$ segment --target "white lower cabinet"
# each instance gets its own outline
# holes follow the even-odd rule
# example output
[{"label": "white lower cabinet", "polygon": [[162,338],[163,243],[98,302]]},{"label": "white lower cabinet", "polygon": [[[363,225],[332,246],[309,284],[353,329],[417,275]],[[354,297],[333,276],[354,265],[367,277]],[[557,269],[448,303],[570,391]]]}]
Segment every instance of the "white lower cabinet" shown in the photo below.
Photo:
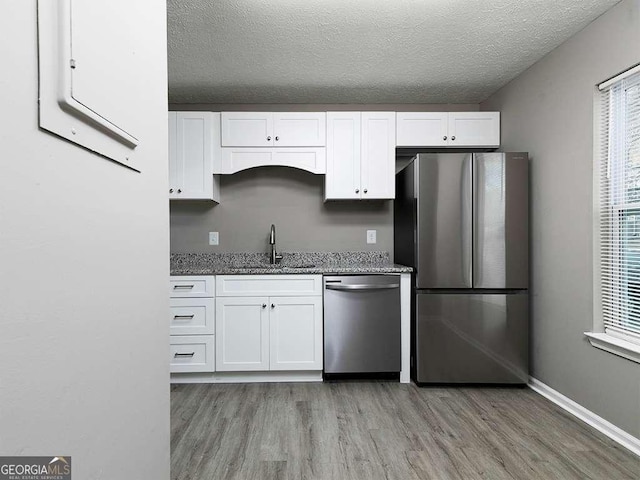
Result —
[{"label": "white lower cabinet", "polygon": [[170,298],[170,331],[171,335],[214,335],[214,298]]},{"label": "white lower cabinet", "polygon": [[172,335],[170,338],[170,373],[214,372],[214,335]]},{"label": "white lower cabinet", "polygon": [[[216,301],[216,371],[320,371],[323,367],[323,332],[321,276],[290,275],[268,275],[264,276],[217,276],[218,294]],[[252,296],[259,292],[270,293],[263,296]],[[224,296],[233,290],[235,296]],[[296,290],[307,295],[295,295]],[[276,292],[282,292],[287,294],[280,296]]]},{"label": "white lower cabinet", "polygon": [[214,302],[215,288],[215,276],[172,276],[170,280],[170,308],[169,313],[170,335],[170,373],[209,373],[215,371],[215,344],[214,340],[215,314]]},{"label": "white lower cabinet", "polygon": [[217,371],[264,371],[269,370],[269,326],[268,297],[228,297],[216,299],[216,361]]},{"label": "white lower cabinet", "polygon": [[322,297],[270,297],[269,332],[270,370],[321,370],[323,366],[323,346]]}]

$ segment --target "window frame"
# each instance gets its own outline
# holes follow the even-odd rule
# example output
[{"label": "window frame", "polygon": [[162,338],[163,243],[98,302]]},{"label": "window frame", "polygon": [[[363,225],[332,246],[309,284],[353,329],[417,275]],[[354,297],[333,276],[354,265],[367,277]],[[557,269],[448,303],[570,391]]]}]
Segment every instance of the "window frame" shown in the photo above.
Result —
[{"label": "window frame", "polygon": [[[638,363],[640,363],[640,337],[611,330],[605,331],[603,311],[602,288],[601,228],[601,198],[602,146],[602,138],[601,134],[605,119],[602,113],[602,99],[603,91],[625,78],[640,72],[640,64],[600,84],[595,87],[593,107],[594,144],[593,157],[593,281],[593,326],[592,331],[584,333],[591,344],[595,347]],[[612,227],[615,237],[620,230],[624,215],[630,210],[637,209],[639,203],[629,204],[621,203],[612,205],[611,217],[614,223]],[[622,253],[621,242],[615,242],[615,256]],[[623,275],[619,269],[614,269],[612,274],[614,278],[619,278]]]}]

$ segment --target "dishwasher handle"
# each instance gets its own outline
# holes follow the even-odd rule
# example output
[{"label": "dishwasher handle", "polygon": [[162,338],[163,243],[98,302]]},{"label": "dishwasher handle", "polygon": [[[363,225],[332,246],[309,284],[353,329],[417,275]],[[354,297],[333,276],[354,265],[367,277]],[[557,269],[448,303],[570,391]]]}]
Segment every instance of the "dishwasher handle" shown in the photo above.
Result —
[{"label": "dishwasher handle", "polygon": [[329,290],[340,290],[344,291],[351,290],[371,290],[394,289],[400,287],[399,283],[394,283],[392,284],[356,284],[346,285],[326,284],[325,288]]}]

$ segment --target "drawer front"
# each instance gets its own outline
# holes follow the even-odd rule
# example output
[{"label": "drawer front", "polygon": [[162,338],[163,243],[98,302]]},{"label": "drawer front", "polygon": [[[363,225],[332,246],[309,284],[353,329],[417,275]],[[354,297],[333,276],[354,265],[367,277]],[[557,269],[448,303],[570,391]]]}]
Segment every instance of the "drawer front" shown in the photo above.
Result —
[{"label": "drawer front", "polygon": [[294,275],[222,275],[216,276],[216,289],[218,297],[231,296],[235,297],[244,296],[268,296],[272,295],[283,296],[307,296],[322,295],[322,275]]},{"label": "drawer front", "polygon": [[210,335],[214,334],[215,315],[214,298],[190,299],[172,298],[170,301],[170,331],[171,335]]},{"label": "drawer front", "polygon": [[200,336],[170,336],[170,373],[176,373],[205,372],[214,372],[215,368],[214,335],[204,335]]},{"label": "drawer front", "polygon": [[172,276],[170,279],[170,298],[183,298],[185,297],[198,298],[214,297],[215,289],[215,276]]}]

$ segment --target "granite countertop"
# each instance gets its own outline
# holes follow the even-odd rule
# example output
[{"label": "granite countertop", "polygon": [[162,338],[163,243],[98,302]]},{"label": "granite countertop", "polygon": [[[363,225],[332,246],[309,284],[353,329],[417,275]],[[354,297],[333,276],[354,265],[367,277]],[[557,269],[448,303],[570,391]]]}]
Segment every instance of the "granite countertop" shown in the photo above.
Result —
[{"label": "granite countertop", "polygon": [[170,271],[171,275],[266,274],[346,274],[369,273],[411,273],[413,268],[392,263],[388,252],[321,252],[305,253],[298,252],[294,253],[283,253],[283,261],[277,265],[270,265],[269,260],[269,255],[265,253],[185,253],[171,254],[170,263]]}]

